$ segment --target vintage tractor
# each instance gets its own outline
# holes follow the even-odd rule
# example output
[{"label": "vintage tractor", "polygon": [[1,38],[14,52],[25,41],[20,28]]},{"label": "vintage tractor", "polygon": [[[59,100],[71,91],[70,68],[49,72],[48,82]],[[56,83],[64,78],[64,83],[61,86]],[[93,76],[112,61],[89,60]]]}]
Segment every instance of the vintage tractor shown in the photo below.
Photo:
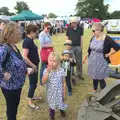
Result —
[{"label": "vintage tractor", "polygon": [[82,104],[80,107],[79,111],[78,112],[77,120],[120,120],[120,80],[119,80],[109,85],[105,88],[99,93],[91,93],[87,95],[86,99]]}]

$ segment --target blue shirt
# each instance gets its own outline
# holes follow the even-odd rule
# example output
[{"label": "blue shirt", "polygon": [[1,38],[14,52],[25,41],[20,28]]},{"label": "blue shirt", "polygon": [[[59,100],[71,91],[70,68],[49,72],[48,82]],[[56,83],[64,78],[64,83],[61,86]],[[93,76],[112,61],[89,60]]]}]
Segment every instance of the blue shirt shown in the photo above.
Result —
[{"label": "blue shirt", "polygon": [[41,47],[42,48],[44,44],[46,44],[51,45],[52,43],[52,41],[49,33],[46,33],[43,31],[39,34],[39,38]]},{"label": "blue shirt", "polygon": [[[9,58],[8,58],[4,69],[2,65],[4,61],[5,60],[8,53],[8,51],[6,47],[4,46],[0,46],[0,87],[1,87],[8,90],[13,90],[17,89],[22,88],[22,87],[24,84],[26,76],[27,68],[26,70],[26,65],[20,53],[19,52],[15,52],[12,48],[10,49]],[[11,78],[8,80],[7,81],[3,79],[4,75],[3,68],[5,72],[9,72],[11,74]]]}]

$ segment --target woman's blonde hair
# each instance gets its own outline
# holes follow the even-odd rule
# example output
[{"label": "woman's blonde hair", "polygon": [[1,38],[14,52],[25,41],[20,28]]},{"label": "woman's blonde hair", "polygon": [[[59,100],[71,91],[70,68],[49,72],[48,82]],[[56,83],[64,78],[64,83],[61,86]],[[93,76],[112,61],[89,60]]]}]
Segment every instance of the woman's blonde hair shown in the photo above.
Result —
[{"label": "woman's blonde hair", "polygon": [[18,26],[16,23],[8,23],[8,25],[7,23],[2,31],[1,30],[0,37],[0,44],[9,43],[13,42],[9,39],[10,36],[14,31],[15,30],[19,27]]},{"label": "woman's blonde hair", "polygon": [[48,62],[50,58],[53,57],[55,58],[58,64],[58,69],[61,65],[61,60],[59,54],[56,52],[51,52],[48,58]]},{"label": "woman's blonde hair", "polygon": [[100,29],[102,33],[104,30],[104,25],[103,27],[102,23],[97,22],[99,23],[94,23],[92,27],[92,28],[96,29]]}]

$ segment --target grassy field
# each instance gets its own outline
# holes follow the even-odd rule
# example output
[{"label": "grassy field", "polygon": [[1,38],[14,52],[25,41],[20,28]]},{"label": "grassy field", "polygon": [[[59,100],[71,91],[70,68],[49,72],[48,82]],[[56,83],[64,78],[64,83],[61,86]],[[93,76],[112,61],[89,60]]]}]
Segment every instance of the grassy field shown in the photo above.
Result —
[{"label": "grassy field", "polygon": [[[19,109],[17,118],[19,118],[16,120],[48,120],[49,117],[48,106],[46,102],[46,96],[45,87],[41,86],[38,82],[38,87],[36,91],[36,95],[40,95],[42,96],[42,100],[40,101],[35,101],[35,105],[36,104],[41,108],[38,110],[31,110],[27,104],[27,100],[28,84],[29,82],[27,77],[26,80],[25,84],[23,88],[20,105],[19,104]],[[83,67],[83,72],[85,79],[84,81],[78,79],[77,86],[73,87],[73,95],[70,97],[67,96],[65,101],[68,105],[68,109],[66,110],[67,114],[67,120],[76,120],[77,112],[79,107],[81,103],[84,99],[88,92],[88,90],[91,86],[92,88],[92,79],[91,81],[87,74],[87,62]],[[65,38],[66,40],[65,34],[56,34],[58,35],[54,35],[52,38],[55,49],[58,53],[61,53],[64,47],[63,45]],[[0,120],[6,120],[6,112],[5,114],[6,109],[6,105],[5,100],[0,90]],[[83,54],[84,55],[88,47],[90,39],[92,34],[90,30],[86,30],[85,33],[84,37]],[[58,110],[56,110],[56,120],[59,120],[60,115]],[[18,45],[20,50],[22,50],[22,46],[21,48],[22,43],[22,42]],[[39,41],[37,40],[35,41],[39,48]],[[106,81],[109,82],[113,81],[113,79],[110,79]]]}]

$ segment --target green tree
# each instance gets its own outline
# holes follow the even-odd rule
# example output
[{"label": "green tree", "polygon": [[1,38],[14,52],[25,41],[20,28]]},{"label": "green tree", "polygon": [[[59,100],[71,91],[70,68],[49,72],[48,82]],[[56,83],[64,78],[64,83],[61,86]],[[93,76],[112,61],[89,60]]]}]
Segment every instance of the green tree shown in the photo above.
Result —
[{"label": "green tree", "polygon": [[17,0],[16,5],[14,8],[17,12],[16,13],[18,14],[22,12],[24,10],[29,10],[29,7],[26,2],[22,1],[18,1]]},{"label": "green tree", "polygon": [[3,7],[1,7],[0,10],[0,15],[4,15],[9,16],[16,15],[12,12],[9,12],[9,8],[5,6]]},{"label": "green tree", "polygon": [[58,16],[53,13],[49,13],[48,16],[50,18],[56,18]]},{"label": "green tree", "polygon": [[106,19],[109,15],[108,11],[109,5],[107,4],[108,5],[104,5],[104,1],[102,0],[78,0],[76,7],[77,16],[84,17],[97,18],[102,19]]},{"label": "green tree", "polygon": [[15,15],[15,13],[11,12],[10,11],[9,16]]},{"label": "green tree", "polygon": [[9,15],[9,8],[4,6],[5,7],[1,7],[0,10],[0,15]]},{"label": "green tree", "polygon": [[112,19],[120,19],[120,11],[115,11],[111,13],[110,16]]}]

